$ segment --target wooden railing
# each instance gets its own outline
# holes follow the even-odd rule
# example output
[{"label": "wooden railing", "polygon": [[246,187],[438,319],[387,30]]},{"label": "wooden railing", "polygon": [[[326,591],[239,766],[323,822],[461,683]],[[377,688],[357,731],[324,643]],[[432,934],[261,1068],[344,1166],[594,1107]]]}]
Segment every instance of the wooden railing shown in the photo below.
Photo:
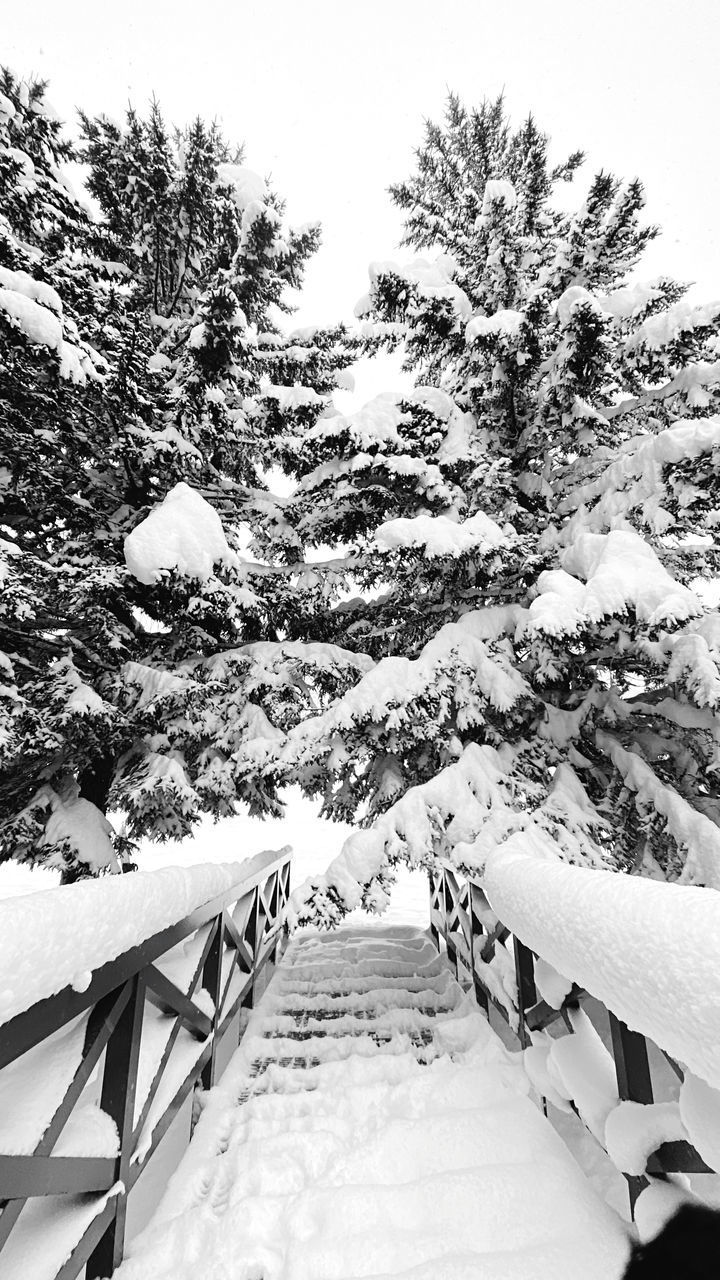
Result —
[{"label": "wooden railing", "polygon": [[[481,886],[446,867],[430,874],[430,929],[437,946],[441,937],[459,980],[472,984],[480,1008],[500,1015],[520,1048],[525,1049],[531,1044],[531,1032],[542,1031],[555,1023],[554,1029],[572,1035],[571,1012],[586,1002],[605,1010],[609,1023],[609,1049],[614,1063],[619,1100],[648,1104],[654,1102],[653,1077],[648,1046],[653,1043],[629,1027],[585,990],[574,984],[558,1010],[539,998],[535,982],[536,955],[497,918]],[[648,1159],[645,1175],[662,1178],[671,1173],[714,1173],[688,1141],[665,1142]],[[514,969],[512,984],[502,983],[502,991],[490,965],[501,945]],[[638,1196],[648,1182],[647,1176],[626,1175],[632,1212]],[[651,1057],[665,1061],[681,1082],[684,1070],[660,1045]],[[542,1098],[544,1110],[548,1103]]]},{"label": "wooden railing", "polygon": [[[0,1276],[3,1272],[3,1251],[27,1201],[36,1197],[105,1193],[107,1197],[57,1272],[56,1280],[72,1280],[86,1267],[87,1280],[110,1276],[123,1257],[128,1196],[187,1097],[199,1081],[205,1090],[214,1083],[219,1044],[244,1007],[252,1007],[256,980],[280,944],[289,889],[290,855],[287,850],[255,863],[250,875],[213,900],[203,903],[183,919],[96,970],[84,993],[68,987],[13,1018],[0,1028],[0,1071],[83,1015],[86,1022],[80,1063],[46,1130],[31,1155],[0,1154]],[[99,1106],[116,1124],[119,1140],[117,1154],[111,1157],[55,1156],[51,1154],[104,1053]],[[138,1073],[143,1047],[143,1022],[156,1006],[170,1022],[160,1059],[144,1097],[138,1097]],[[198,1041],[198,1050],[179,1082],[172,1055],[183,1029]],[[175,948],[186,948],[195,934],[187,980],[178,986],[162,968],[172,968],[168,954]]]}]

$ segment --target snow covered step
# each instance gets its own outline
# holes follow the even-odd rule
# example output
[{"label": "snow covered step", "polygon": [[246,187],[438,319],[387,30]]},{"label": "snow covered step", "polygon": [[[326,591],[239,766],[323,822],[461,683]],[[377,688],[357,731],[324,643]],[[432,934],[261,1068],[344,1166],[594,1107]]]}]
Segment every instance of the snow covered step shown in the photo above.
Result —
[{"label": "snow covered step", "polygon": [[[499,1094],[493,1090],[493,1106],[451,1110],[437,1102],[435,1111],[422,1112],[422,1124],[418,1123],[418,1116],[394,1116],[380,1134],[371,1135],[348,1151],[340,1149],[339,1144],[327,1179],[319,1176],[316,1186],[356,1186],[366,1184],[369,1165],[373,1170],[373,1184],[379,1186],[411,1182],[431,1175],[481,1167],[491,1168],[527,1163],[529,1156],[541,1161],[547,1158],[544,1125],[536,1131],[532,1118],[528,1121],[527,1100],[507,1090]],[[281,1154],[295,1146],[306,1127],[307,1108],[302,1116],[284,1112],[284,1121],[261,1120],[256,1116],[235,1131],[229,1149],[234,1156],[236,1179],[251,1175],[255,1186],[260,1165],[270,1153]],[[319,1107],[312,1113],[319,1131],[319,1118],[324,1117],[323,1134],[334,1127],[327,1114]],[[322,1090],[312,1093],[313,1100],[321,1098]]]},{"label": "snow covered step", "polygon": [[444,963],[436,949],[425,935],[420,935],[410,942],[404,940],[394,943],[389,940],[363,940],[358,936],[344,940],[318,942],[314,939],[300,940],[291,945],[286,954],[285,965],[287,973],[306,967],[318,970],[325,968],[331,972],[341,969],[355,969],[359,964],[358,972],[369,971],[375,965],[380,967],[390,965],[397,974],[418,972],[428,967],[439,969]]},{"label": "snow covered step", "polygon": [[[433,1032],[428,1019],[425,1025],[419,1026],[415,1023],[404,1025],[391,1025],[380,1016],[374,1019],[370,1018],[355,1019],[348,1017],[318,1026],[297,1025],[292,1028],[279,1028],[264,1032],[264,1038],[269,1041],[279,1040],[301,1042],[331,1038],[338,1040],[345,1037],[369,1036],[376,1042],[389,1040],[393,1035],[406,1035],[412,1039],[427,1036],[428,1040],[432,1039]],[[343,1030],[339,1033],[333,1026],[342,1021]]]},{"label": "snow covered step", "polygon": [[298,961],[283,971],[283,986],[313,986],[316,990],[315,984],[332,983],[330,989],[334,990],[348,983],[351,988],[356,984],[385,977],[390,985],[400,986],[405,979],[415,981],[423,978],[428,981],[441,979],[447,970],[446,962],[436,955],[434,960],[422,955],[415,961],[384,959],[364,960],[359,959],[349,963],[340,958],[321,963],[308,964]]},{"label": "snow covered step", "polygon": [[290,968],[296,964],[325,965],[338,961],[346,965],[351,965],[357,961],[398,964],[419,965],[438,962],[438,952],[426,938],[421,945],[413,946],[402,944],[394,947],[387,944],[380,944],[363,947],[358,941],[352,944],[332,947],[328,945],[319,947],[299,946],[294,955],[289,955],[288,961]]},{"label": "snow covered step", "polygon": [[359,1035],[316,1037],[307,1040],[299,1039],[279,1038],[266,1042],[269,1052],[254,1059],[251,1068],[251,1076],[255,1078],[263,1073],[271,1063],[298,1072],[330,1062],[354,1057],[369,1057],[379,1052],[385,1055],[407,1055],[414,1052],[419,1061],[427,1062],[437,1053],[443,1051],[434,1049],[432,1032],[428,1030],[411,1034]]},{"label": "snow covered step", "polygon": [[338,976],[312,981],[299,981],[280,969],[277,984],[273,983],[273,996],[289,994],[305,995],[314,1000],[325,997],[329,1000],[340,999],[350,994],[362,994],[377,991],[381,985],[389,990],[416,992],[427,990],[442,992],[456,989],[457,984],[448,969],[441,970],[436,974],[432,974],[395,978],[394,975],[381,984],[378,976],[357,976],[354,980],[351,975],[342,978]]},{"label": "snow covered step", "polygon": [[342,950],[348,951],[355,946],[361,947],[367,952],[377,951],[394,952],[416,950],[422,950],[432,944],[426,932],[418,931],[410,936],[402,937],[378,932],[369,940],[367,932],[338,930],[324,935],[298,934],[293,941],[294,945],[308,952],[336,952]]},{"label": "snow covered step", "polygon": [[[341,1008],[337,1010],[319,1010],[308,1013],[299,1010],[278,1012],[274,1019],[275,1027],[266,1029],[265,1035],[282,1034],[294,1035],[296,1031],[313,1032],[319,1035],[338,1034],[342,1031],[362,1032],[370,1029],[368,1024],[390,1023],[390,1012],[386,1006],[370,1006]],[[398,1030],[411,1030],[428,1025],[436,1018],[450,1017],[454,1006],[412,1006],[408,1004],[398,1004],[392,1008],[392,1025]]]},{"label": "snow covered step", "polygon": [[[476,1141],[476,1154],[483,1151],[482,1142],[499,1139],[493,1117],[495,1110],[502,1118],[517,1099],[516,1092],[505,1083],[496,1068],[473,1067],[471,1071],[458,1069],[450,1081],[443,1075],[443,1097],[437,1095],[437,1080],[432,1078],[442,1060],[424,1071],[411,1059],[376,1059],[365,1062],[362,1077],[353,1078],[345,1063],[326,1064],[316,1075],[319,1087],[311,1092],[275,1093],[253,1093],[234,1120],[228,1147],[243,1146],[242,1161],[253,1163],[247,1143],[280,1140],[295,1132],[305,1132],[310,1124],[318,1135],[335,1131],[341,1125],[356,1124],[356,1115],[372,1114],[382,1118],[390,1098],[393,1121],[409,1130],[418,1127],[419,1116],[431,1126],[437,1116],[444,1125],[447,1115],[458,1128],[472,1132],[475,1117],[484,1136]],[[340,1102],[336,1090],[338,1065],[342,1071],[343,1094]],[[334,1084],[329,1081],[334,1069],[336,1074]],[[374,1075],[378,1077],[368,1082],[365,1077]],[[505,1159],[512,1159],[506,1150]],[[407,1133],[401,1139],[407,1142]]]},{"label": "snow covered step", "polygon": [[423,974],[434,975],[442,971],[443,961],[439,958],[426,958],[421,954],[417,960],[383,958],[357,958],[350,962],[341,959],[310,963],[297,961],[289,968],[286,979],[286,983],[305,982],[313,982],[324,979],[337,979],[341,984],[345,981],[353,981],[356,976],[385,977],[399,982],[403,977],[416,977]]},{"label": "snow covered step", "polygon": [[393,1004],[390,1008],[382,1005],[367,1006],[358,1011],[351,1008],[346,1010],[312,1011],[303,1016],[296,1012],[293,1016],[277,1014],[269,1017],[261,1032],[266,1036],[286,1035],[295,1036],[301,1031],[306,1035],[315,1034],[320,1036],[352,1034],[366,1034],[383,1028],[391,1031],[410,1033],[431,1027],[437,1018],[451,1016],[452,1011],[431,1008],[422,1012],[417,1006]]},{"label": "snow covered step", "polygon": [[414,991],[406,987],[379,987],[362,992],[354,991],[346,994],[326,993],[316,996],[288,991],[264,1001],[264,1009],[272,1009],[279,1014],[294,1014],[301,1011],[310,1014],[321,1011],[325,1016],[333,1016],[351,1009],[357,1013],[366,1008],[375,1008],[388,1003],[391,990],[394,1007],[417,1007],[427,1009],[437,1009],[455,1007],[459,998],[458,987],[448,976],[448,981],[439,987],[426,986]]},{"label": "snow covered step", "polygon": [[[444,1171],[392,1185],[369,1182],[352,1186],[312,1187],[288,1203],[284,1229],[295,1246],[289,1248],[283,1280],[339,1280],[346,1277],[371,1276],[384,1269],[396,1274],[428,1262],[436,1263],[436,1274],[447,1275],[443,1260],[450,1246],[475,1253],[477,1280],[483,1275],[487,1254],[513,1254],[520,1242],[522,1255],[560,1241],[569,1233],[577,1240],[586,1230],[585,1248],[589,1253],[598,1238],[592,1222],[594,1205],[589,1194],[586,1201],[578,1194],[577,1179],[569,1164],[547,1160]],[[608,1254],[586,1258],[582,1270],[583,1278],[607,1275]],[[561,1276],[577,1280],[578,1271],[571,1272],[567,1265],[552,1274],[554,1280]]]},{"label": "snow covered step", "polygon": [[534,1280],[619,1280],[628,1248],[622,1226],[596,1196],[557,1135],[527,1095],[527,1079],[517,1058],[510,1055],[420,931],[353,931],[343,935],[303,935],[295,940],[251,1018],[241,1045],[221,1081],[207,1097],[189,1149],[155,1217],[120,1270],[120,1280],[196,1280],[198,1265],[207,1276],[240,1280]]},{"label": "snow covered step", "polygon": [[342,926],[329,932],[321,933],[312,928],[303,929],[295,934],[291,946],[304,947],[308,950],[319,950],[326,947],[328,951],[333,951],[359,943],[368,949],[379,946],[385,946],[389,948],[410,947],[422,948],[428,945],[429,939],[426,930],[403,925],[370,925],[370,927],[357,928],[349,925]]}]

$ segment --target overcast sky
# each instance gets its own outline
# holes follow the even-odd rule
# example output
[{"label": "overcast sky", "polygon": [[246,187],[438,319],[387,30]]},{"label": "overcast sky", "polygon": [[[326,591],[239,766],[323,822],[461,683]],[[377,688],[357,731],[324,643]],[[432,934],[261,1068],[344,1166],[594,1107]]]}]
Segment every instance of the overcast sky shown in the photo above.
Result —
[{"label": "overcast sky", "polygon": [[422,138],[423,119],[440,117],[448,87],[473,104],[504,89],[510,114],[518,122],[531,110],[552,139],[556,158],[580,146],[589,153],[588,170],[601,166],[646,181],[649,215],[665,227],[664,239],[653,247],[648,275],[663,270],[699,282],[703,297],[720,293],[718,122],[720,118],[720,5],[714,0],[450,0],[195,0],[126,0],[113,6],[97,0],[37,0],[25,5],[2,3],[2,55],[20,74],[35,72],[51,80],[50,99],[62,116],[71,120],[75,106],[120,117],[129,100],[142,109],[155,92],[170,120],[184,124],[196,114],[222,119],[228,137],[246,143],[246,164],[273,177],[293,221],[322,220],[325,245],[309,274],[301,320],[346,318],[365,289],[367,261],[393,255],[401,224],[386,194],[387,185],[410,172],[413,148]]},{"label": "overcast sky", "polygon": [[[194,4],[161,0],[35,0],[24,5],[1,0],[2,56],[20,75],[34,73],[50,80],[49,100],[70,123],[76,106],[120,117],[129,100],[142,110],[154,92],[169,119],[181,125],[196,115],[220,118],[230,139],[246,143],[246,164],[273,178],[293,221],[322,220],[325,245],[310,271],[299,320],[305,323],[351,317],[354,302],[365,292],[367,261],[394,256],[401,225],[385,191],[389,183],[408,175],[426,118],[440,118],[448,88],[472,105],[504,89],[508,108],[517,123],[531,111],[552,138],[555,159],[581,147],[588,153],[587,174],[600,167],[645,180],[650,218],[664,225],[665,236],[652,247],[645,275],[667,273],[698,282],[697,295],[707,299],[720,295],[718,123],[720,119],[720,3],[716,0],[436,0],[195,0]],[[325,865],[340,833],[314,833],[308,806],[295,806],[292,838]],[[245,820],[225,828],[224,856],[242,856],[258,847]],[[370,377],[358,390],[376,389]],[[284,838],[273,828],[273,843]]]}]

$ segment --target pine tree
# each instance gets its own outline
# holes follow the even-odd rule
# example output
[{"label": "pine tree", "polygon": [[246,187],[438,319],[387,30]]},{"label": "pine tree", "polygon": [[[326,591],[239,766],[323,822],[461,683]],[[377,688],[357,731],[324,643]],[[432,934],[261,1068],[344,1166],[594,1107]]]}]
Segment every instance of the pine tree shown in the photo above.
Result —
[{"label": "pine tree", "polygon": [[[6,71],[0,101],[0,356],[2,360],[3,666],[0,791],[6,816],[0,834],[0,856],[55,863],[70,877],[118,865],[140,834],[160,838],[185,834],[203,811],[222,817],[244,801],[253,813],[278,812],[277,779],[266,766],[273,747],[299,718],[320,706],[318,690],[344,691],[357,661],[313,644],[312,609],[301,603],[304,546],[266,485],[264,474],[290,450],[297,425],[281,400],[305,397],[314,424],[355,349],[343,330],[289,332],[287,288],[297,287],[320,238],[317,226],[285,230],[282,203],[259,176],[246,169],[216,129],[197,121],[185,132],[168,130],[156,104],[144,120],[131,109],[124,126],[82,116],[83,146],[75,153],[46,107],[43,84],[23,84]],[[76,154],[89,165],[88,190],[100,210],[94,218],[68,188],[63,164]],[[123,832],[116,835],[102,815],[114,809],[124,814]]]},{"label": "pine tree", "polygon": [[429,124],[413,175],[390,190],[405,215],[405,245],[424,255],[404,264],[375,262],[358,314],[367,340],[402,349],[416,386],[407,396],[379,398],[350,421],[329,418],[311,431],[313,470],[304,477],[298,499],[326,541],[342,538],[365,596],[346,608],[346,639],[376,663],[333,708],[294,729],[285,750],[310,794],[323,793],[326,813],[363,822],[327,875],[298,897],[298,912],[332,920],[350,905],[382,901],[393,861],[450,857],[478,873],[488,852],[521,832],[525,845],[581,864],[720,887],[720,814],[717,784],[720,617],[694,588],[697,579],[716,575],[720,303],[694,305],[683,286],[665,277],[644,284],[635,271],[658,228],[643,222],[643,186],[600,171],[576,212],[565,211],[563,193],[582,168],[581,152],[553,166],[547,137],[531,118],[513,132],[501,98],[470,111],[451,96],[444,125]]}]

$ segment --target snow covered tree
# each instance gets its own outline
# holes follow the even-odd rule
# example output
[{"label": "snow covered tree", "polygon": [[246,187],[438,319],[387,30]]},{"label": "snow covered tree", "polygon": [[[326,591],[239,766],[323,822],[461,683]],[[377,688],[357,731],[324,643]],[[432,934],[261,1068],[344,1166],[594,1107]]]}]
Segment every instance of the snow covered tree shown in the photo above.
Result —
[{"label": "snow covered tree", "polygon": [[[256,813],[278,811],[276,780],[265,767],[272,748],[297,719],[320,707],[323,691],[343,692],[361,660],[313,643],[312,610],[304,602],[303,544],[265,483],[266,471],[283,460],[298,426],[289,409],[301,399],[313,425],[355,350],[343,329],[288,331],[289,298],[320,238],[317,226],[285,230],[282,202],[224,141],[217,129],[197,121],[184,133],[168,131],[155,104],[145,121],[131,110],[124,126],[82,116],[82,150],[73,150],[47,105],[44,85],[23,83],[5,71],[0,89],[0,300],[2,545],[2,720],[0,724],[0,789],[5,817],[0,832],[0,856],[55,862],[70,876],[115,866],[142,833],[160,838],[184,834],[202,812],[226,815],[242,800]],[[93,216],[69,187],[65,165],[75,155],[88,165],[87,187],[99,211]],[[114,808],[126,815],[123,834],[115,834],[103,815]]]},{"label": "snow covered tree", "polygon": [[582,168],[582,153],[552,165],[547,137],[530,118],[514,132],[501,98],[470,111],[451,96],[444,125],[429,124],[413,175],[391,191],[405,218],[405,244],[423,257],[371,265],[369,293],[358,306],[362,335],[402,351],[416,384],[409,395],[380,397],[351,418],[324,418],[309,432],[308,469],[293,500],[322,541],[342,540],[363,596],[343,608],[344,642],[371,656],[375,665],[331,709],[292,730],[285,751],[310,793],[323,793],[326,813],[364,823],[326,875],[297,897],[297,911],[331,920],[352,904],[382,902],[392,861],[448,856],[478,873],[488,852],[519,831],[528,846],[582,864],[720,887],[720,809],[718,801],[720,613],[706,605],[701,580],[717,576],[718,466],[720,455],[720,302],[699,306],[669,277],[643,282],[635,271],[657,228],[643,223],[643,185],[599,172],[576,208],[564,196]]}]

